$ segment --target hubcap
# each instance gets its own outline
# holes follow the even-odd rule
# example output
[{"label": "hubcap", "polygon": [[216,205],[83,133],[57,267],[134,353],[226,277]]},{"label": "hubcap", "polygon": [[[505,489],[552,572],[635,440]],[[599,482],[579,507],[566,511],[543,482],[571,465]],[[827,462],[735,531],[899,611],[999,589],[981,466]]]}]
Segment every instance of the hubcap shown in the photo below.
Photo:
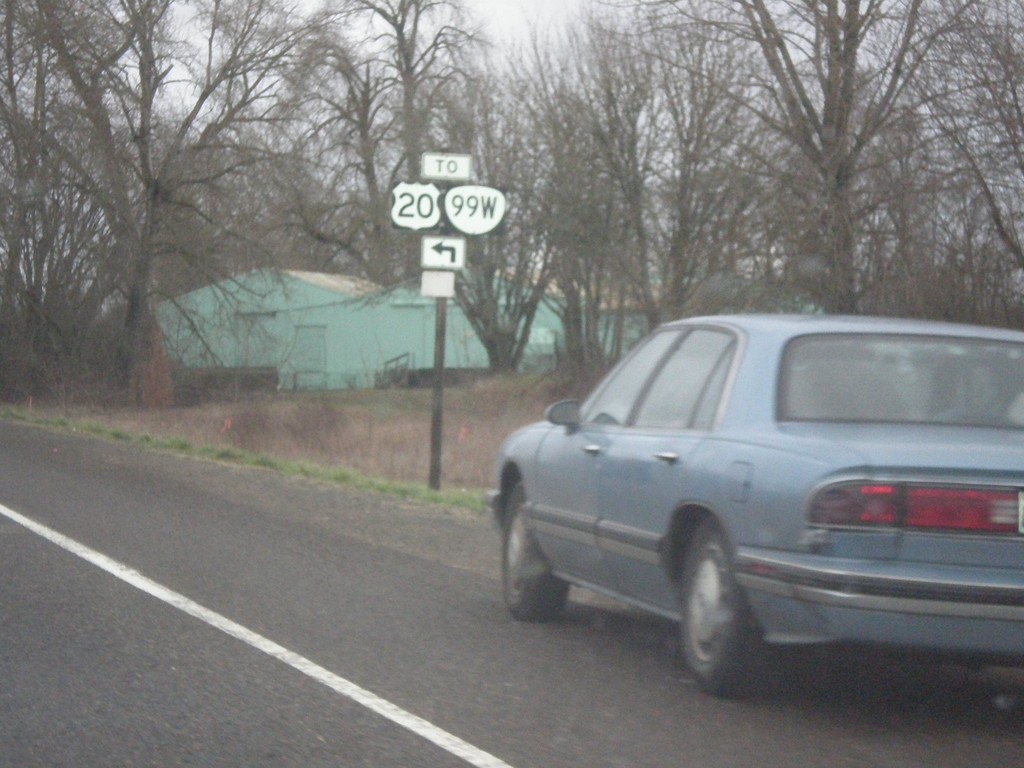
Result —
[{"label": "hubcap", "polygon": [[527,557],[527,544],[526,531],[521,516],[517,515],[513,521],[508,534],[507,553],[507,568],[508,588],[513,595],[518,594],[522,582],[525,558]]},{"label": "hubcap", "polygon": [[694,580],[688,606],[688,627],[694,652],[704,661],[712,657],[723,626],[727,623],[729,614],[725,591],[718,564],[712,553],[706,553],[694,575]]}]

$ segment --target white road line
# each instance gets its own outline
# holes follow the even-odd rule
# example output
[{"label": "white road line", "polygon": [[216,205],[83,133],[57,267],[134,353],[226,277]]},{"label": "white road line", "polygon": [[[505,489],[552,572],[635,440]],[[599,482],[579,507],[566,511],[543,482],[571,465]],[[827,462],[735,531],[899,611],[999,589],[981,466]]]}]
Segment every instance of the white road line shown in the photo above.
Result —
[{"label": "white road line", "polygon": [[142,591],[282,662],[327,687],[432,743],[476,768],[512,768],[507,763],[388,701],[233,621],[150,579],[139,572],[0,504],[0,514],[58,546]]}]

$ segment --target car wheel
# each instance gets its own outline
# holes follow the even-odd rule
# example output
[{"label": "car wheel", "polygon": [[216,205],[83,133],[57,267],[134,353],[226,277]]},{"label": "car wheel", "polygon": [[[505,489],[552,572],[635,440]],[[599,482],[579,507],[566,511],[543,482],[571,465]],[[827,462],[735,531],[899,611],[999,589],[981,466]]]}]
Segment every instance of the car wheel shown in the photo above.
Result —
[{"label": "car wheel", "polygon": [[550,621],[558,617],[566,603],[568,584],[551,573],[551,568],[526,524],[522,511],[526,498],[521,484],[517,484],[510,493],[503,525],[502,570],[504,598],[510,612],[514,618],[524,621]]},{"label": "car wheel", "polygon": [[699,526],[686,551],[682,577],[679,584],[680,636],[682,655],[698,686],[704,691],[723,697],[738,695],[749,686],[753,660],[758,654],[760,635],[742,591],[735,579],[726,540],[718,526],[710,519]]}]

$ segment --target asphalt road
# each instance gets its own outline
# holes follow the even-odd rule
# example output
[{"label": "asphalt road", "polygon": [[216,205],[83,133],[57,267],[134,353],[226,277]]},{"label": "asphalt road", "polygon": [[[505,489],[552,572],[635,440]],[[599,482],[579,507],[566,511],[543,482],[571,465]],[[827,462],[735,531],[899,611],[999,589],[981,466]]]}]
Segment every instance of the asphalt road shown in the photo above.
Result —
[{"label": "asphalt road", "polygon": [[309,483],[261,471],[221,466],[0,421],[0,766],[479,766],[525,768],[659,766],[1024,767],[1024,671],[1002,669],[968,670],[858,653],[804,660],[748,701],[720,701],[700,694],[677,665],[671,625],[575,593],[564,622],[539,626],[514,623],[505,614],[500,598],[496,532],[484,517]]}]

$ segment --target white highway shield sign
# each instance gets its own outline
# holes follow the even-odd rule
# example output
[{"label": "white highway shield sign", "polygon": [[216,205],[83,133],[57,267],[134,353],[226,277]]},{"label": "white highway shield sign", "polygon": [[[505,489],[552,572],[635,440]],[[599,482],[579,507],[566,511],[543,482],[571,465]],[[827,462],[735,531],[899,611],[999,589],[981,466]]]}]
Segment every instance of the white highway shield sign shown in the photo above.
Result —
[{"label": "white highway shield sign", "polygon": [[506,209],[506,199],[504,193],[494,188],[476,185],[462,185],[448,190],[444,198],[445,215],[454,228],[468,235],[481,235],[490,232],[498,226],[504,217]]},{"label": "white highway shield sign", "polygon": [[392,203],[391,214],[392,222],[398,227],[415,230],[431,229],[437,227],[441,219],[440,190],[433,184],[425,184],[401,182],[395,185],[392,191]]}]

